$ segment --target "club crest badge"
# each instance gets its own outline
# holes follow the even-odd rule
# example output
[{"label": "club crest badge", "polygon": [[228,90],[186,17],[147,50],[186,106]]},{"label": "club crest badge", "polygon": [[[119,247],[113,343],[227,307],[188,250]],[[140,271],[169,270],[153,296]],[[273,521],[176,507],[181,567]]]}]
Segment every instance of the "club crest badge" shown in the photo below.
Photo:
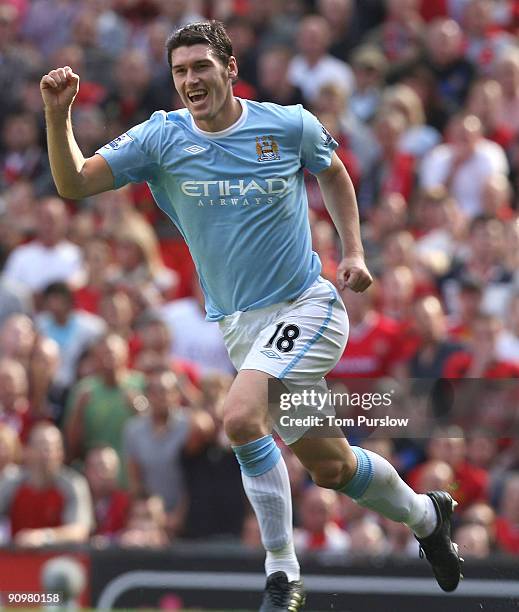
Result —
[{"label": "club crest badge", "polygon": [[256,150],[259,162],[271,161],[280,160],[279,146],[272,135],[268,136],[256,136]]}]

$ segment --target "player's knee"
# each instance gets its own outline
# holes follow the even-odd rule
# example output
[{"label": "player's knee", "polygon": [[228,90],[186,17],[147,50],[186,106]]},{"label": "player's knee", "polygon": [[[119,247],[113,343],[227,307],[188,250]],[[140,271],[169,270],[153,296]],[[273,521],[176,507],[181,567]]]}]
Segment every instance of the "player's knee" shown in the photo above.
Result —
[{"label": "player's knee", "polygon": [[242,445],[267,435],[267,427],[259,421],[252,411],[245,409],[236,409],[228,408],[224,414],[224,428],[227,436],[233,445]]},{"label": "player's knee", "polygon": [[348,460],[348,457],[340,460],[331,460],[320,462],[311,470],[311,475],[315,484],[321,487],[331,489],[341,489],[352,478],[355,472],[355,464]]}]

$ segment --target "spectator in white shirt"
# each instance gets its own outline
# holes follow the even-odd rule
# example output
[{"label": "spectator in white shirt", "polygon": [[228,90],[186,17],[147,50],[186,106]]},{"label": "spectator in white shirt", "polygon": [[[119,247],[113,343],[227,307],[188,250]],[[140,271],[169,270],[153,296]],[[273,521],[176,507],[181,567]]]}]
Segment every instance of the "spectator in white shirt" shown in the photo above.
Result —
[{"label": "spectator in white shirt", "polygon": [[329,83],[338,83],[349,92],[353,90],[354,79],[352,70],[346,63],[332,56],[328,53],[331,43],[331,35],[329,25],[323,17],[314,15],[305,17],[300,24],[297,36],[297,45],[299,53],[292,60],[289,67],[289,78],[292,83],[300,88],[307,104],[312,105],[322,86]]},{"label": "spectator in white shirt", "polygon": [[228,374],[234,373],[234,369],[229,359],[218,324],[205,320],[204,299],[198,281],[194,278],[193,285],[194,297],[190,297],[174,300],[161,307],[160,316],[168,327],[172,338],[171,353],[173,357],[194,362],[201,368],[202,373],[217,372]]},{"label": "spectator in white shirt", "polygon": [[483,212],[482,197],[487,179],[494,174],[508,174],[508,163],[503,149],[496,143],[483,138],[481,122],[475,115],[466,115],[462,114],[452,117],[448,127],[448,143],[436,146],[424,159],[420,174],[420,183],[423,188],[428,189],[444,185],[458,203],[463,211],[470,219]]},{"label": "spectator in white shirt", "polygon": [[73,282],[81,271],[81,253],[78,247],[65,239],[68,222],[68,215],[64,202],[56,197],[47,197],[39,202],[36,214],[36,239],[30,243],[16,247],[8,257],[5,268],[6,277],[25,285],[34,292],[39,292],[52,282],[60,281]]}]

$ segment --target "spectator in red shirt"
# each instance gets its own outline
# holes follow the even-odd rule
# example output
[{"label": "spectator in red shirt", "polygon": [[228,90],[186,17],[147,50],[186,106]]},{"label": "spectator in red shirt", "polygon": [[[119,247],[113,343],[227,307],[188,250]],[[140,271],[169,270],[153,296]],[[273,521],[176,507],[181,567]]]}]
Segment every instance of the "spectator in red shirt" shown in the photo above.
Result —
[{"label": "spectator in red shirt", "polygon": [[370,209],[381,196],[396,192],[401,194],[408,202],[411,195],[415,179],[415,157],[400,151],[400,141],[408,126],[406,118],[402,112],[394,110],[381,110],[377,115],[374,122],[374,131],[379,147],[379,154],[371,167],[364,177],[359,193],[359,203],[362,212]]},{"label": "spectator in red shirt", "polygon": [[85,245],[83,250],[84,254],[84,268],[82,275],[84,278],[79,288],[74,291],[75,306],[77,309],[84,310],[93,314],[99,314],[100,302],[103,291],[107,284],[107,276],[110,272],[110,265],[112,260],[110,247],[107,240],[98,236],[89,239]]},{"label": "spectator in red shirt", "polygon": [[372,288],[364,293],[347,292],[344,296],[350,324],[348,342],[345,352],[335,367],[327,377],[334,379],[348,377],[378,378],[389,375],[398,355],[395,348],[398,344],[398,327],[394,322],[378,313],[373,306],[374,293]]},{"label": "spectator in red shirt", "polygon": [[483,288],[481,282],[472,277],[466,276],[460,279],[459,283],[458,306],[457,312],[450,317],[448,321],[448,332],[452,339],[461,342],[469,342],[472,338],[472,324],[475,318],[481,310],[481,306],[483,297]]},{"label": "spectator in red shirt", "polygon": [[92,497],[96,524],[94,534],[110,537],[115,536],[125,527],[130,503],[130,499],[128,493],[119,487],[118,478],[120,467],[120,460],[115,450],[109,446],[102,446],[92,449],[87,453],[85,461],[85,475],[89,484]]},{"label": "spectator in red shirt", "polygon": [[506,481],[501,501],[499,514],[496,520],[496,537],[499,548],[505,552],[513,554],[519,554],[519,472],[512,472]]},{"label": "spectator in red shirt", "polygon": [[2,480],[0,484],[0,513],[9,516],[11,523],[11,531],[14,544],[25,547],[39,547],[51,544],[79,543],[87,540],[92,524],[92,514],[91,501],[87,483],[84,477],[64,465],[63,441],[60,431],[51,423],[40,423],[33,428],[30,434],[26,454],[25,468],[16,476]]},{"label": "spectator in red shirt", "polygon": [[[381,279],[381,314],[391,320],[396,327],[398,339],[398,359],[399,365],[410,358],[416,351],[420,343],[413,322],[413,307],[416,290],[416,282],[414,273],[409,267],[401,265],[394,267],[386,267]],[[402,370],[397,375],[402,376]]]},{"label": "spectator in red shirt", "polygon": [[498,318],[490,314],[480,313],[475,317],[472,325],[473,337],[469,347],[465,350],[461,350],[451,355],[444,365],[443,376],[447,378],[506,378],[519,377],[519,364],[497,358],[497,343],[501,325]]},{"label": "spectator in red shirt", "polygon": [[350,543],[349,535],[337,525],[334,519],[337,512],[337,493],[331,490],[327,490],[311,485],[306,490],[302,498],[300,511],[301,517],[301,527],[297,529],[294,534],[295,547],[301,552],[315,550],[331,552],[345,552],[349,549]]},{"label": "spectator in red shirt", "polygon": [[[475,502],[487,501],[488,475],[487,470],[474,466],[467,461],[467,446],[462,430],[456,427],[437,428],[428,442],[426,450],[426,456],[429,461],[438,461],[447,463],[454,472],[454,479],[452,483],[451,492],[453,496],[460,505],[460,511]],[[418,489],[425,469],[428,463],[418,465],[408,474],[407,481],[412,488]]]}]

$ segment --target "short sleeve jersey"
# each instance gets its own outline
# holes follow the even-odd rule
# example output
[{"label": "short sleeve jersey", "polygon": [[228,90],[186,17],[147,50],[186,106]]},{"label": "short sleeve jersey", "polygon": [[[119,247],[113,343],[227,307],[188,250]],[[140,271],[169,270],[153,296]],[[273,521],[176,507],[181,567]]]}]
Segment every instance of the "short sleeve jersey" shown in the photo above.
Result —
[{"label": "short sleeve jersey", "polygon": [[296,298],[312,284],[321,271],[319,257],[312,251],[307,199],[303,179],[304,168],[316,175],[329,167],[336,142],[314,116],[299,105],[285,107],[270,103],[259,103],[240,99],[242,114],[235,124],[220,132],[206,132],[199,129],[186,109],[171,112],[157,111],[147,121],[133,128],[97,151],[108,162],[114,175],[116,189],[130,182],[147,182],[159,207],[171,218],[187,242],[195,263],[206,300],[207,319],[216,321],[236,311],[255,309]]}]

